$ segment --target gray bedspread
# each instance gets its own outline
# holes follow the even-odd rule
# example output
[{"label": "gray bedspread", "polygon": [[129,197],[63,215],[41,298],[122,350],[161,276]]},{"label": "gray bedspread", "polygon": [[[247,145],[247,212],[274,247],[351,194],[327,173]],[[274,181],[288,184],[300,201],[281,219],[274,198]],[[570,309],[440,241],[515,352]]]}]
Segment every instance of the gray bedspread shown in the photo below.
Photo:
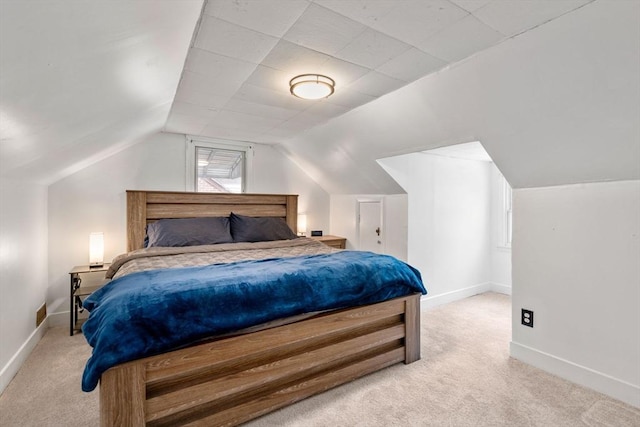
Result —
[{"label": "gray bedspread", "polygon": [[199,266],[237,262],[237,261],[292,257],[310,255],[324,254],[339,251],[313,239],[307,238],[296,238],[298,239],[250,243],[235,243],[182,247],[155,247],[136,250],[119,256],[115,258],[106,274],[107,278],[117,278],[135,272],[160,269]]}]

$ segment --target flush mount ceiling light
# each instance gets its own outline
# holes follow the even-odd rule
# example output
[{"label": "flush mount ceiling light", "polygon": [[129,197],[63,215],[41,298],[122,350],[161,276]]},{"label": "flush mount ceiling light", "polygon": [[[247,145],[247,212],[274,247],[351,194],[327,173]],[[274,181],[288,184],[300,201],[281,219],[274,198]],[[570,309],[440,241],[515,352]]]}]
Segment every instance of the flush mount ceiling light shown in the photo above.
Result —
[{"label": "flush mount ceiling light", "polygon": [[335,81],[327,76],[316,74],[305,74],[297,76],[290,80],[290,90],[291,94],[302,99],[315,100],[328,97],[334,92]]}]

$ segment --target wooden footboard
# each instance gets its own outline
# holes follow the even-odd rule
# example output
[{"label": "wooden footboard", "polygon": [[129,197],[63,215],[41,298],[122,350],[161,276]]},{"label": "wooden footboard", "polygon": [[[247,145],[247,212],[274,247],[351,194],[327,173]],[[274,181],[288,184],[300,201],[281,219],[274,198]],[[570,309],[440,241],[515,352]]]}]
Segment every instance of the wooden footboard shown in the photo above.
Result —
[{"label": "wooden footboard", "polygon": [[101,426],[169,426],[184,425],[227,426],[236,425],[401,361],[409,363],[420,359],[420,295],[416,294],[375,304],[332,312],[291,324],[207,343],[119,365],[108,370],[101,377],[100,396]]}]

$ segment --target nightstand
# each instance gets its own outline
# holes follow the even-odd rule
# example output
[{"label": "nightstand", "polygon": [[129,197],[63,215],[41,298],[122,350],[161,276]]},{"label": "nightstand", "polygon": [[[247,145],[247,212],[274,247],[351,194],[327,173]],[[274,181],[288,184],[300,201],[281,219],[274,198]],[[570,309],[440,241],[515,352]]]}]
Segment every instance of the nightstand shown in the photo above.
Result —
[{"label": "nightstand", "polygon": [[326,235],[324,236],[311,236],[311,238],[319,241],[331,247],[339,249],[346,249],[346,238],[330,235]]},{"label": "nightstand", "polygon": [[105,273],[111,264],[106,263],[101,267],[91,268],[87,265],[79,266],[74,267],[69,273],[70,275],[70,335],[72,336],[75,330],[79,330],[82,324],[78,317],[79,312],[83,310],[82,304],[84,299],[110,281],[105,278]]}]

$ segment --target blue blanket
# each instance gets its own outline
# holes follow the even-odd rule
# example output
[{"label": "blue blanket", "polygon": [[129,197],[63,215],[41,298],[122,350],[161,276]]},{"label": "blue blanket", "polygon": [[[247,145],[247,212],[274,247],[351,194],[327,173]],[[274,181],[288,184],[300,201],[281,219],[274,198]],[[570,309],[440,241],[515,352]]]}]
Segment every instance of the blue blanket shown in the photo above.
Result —
[{"label": "blue blanket", "polygon": [[89,392],[95,388],[102,373],[111,367],[124,362],[160,353],[183,346],[204,338],[256,325],[277,319],[309,312],[374,303],[417,292],[427,294],[418,271],[393,257],[366,252],[343,251],[331,254],[241,262],[195,267],[146,271],[130,274],[114,280],[87,298],[83,306],[91,312],[83,327],[83,333],[94,350],[84,370],[82,389]]}]

